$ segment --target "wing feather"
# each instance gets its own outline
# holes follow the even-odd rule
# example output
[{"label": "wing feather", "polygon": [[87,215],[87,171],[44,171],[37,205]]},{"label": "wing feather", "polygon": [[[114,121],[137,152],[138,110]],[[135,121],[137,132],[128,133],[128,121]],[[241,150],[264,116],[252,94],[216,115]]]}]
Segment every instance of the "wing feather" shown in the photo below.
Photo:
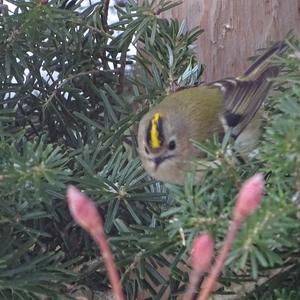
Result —
[{"label": "wing feather", "polygon": [[279,67],[271,64],[270,59],[273,55],[282,53],[286,49],[286,44],[283,42],[279,42],[275,44],[261,56],[244,72],[243,76],[236,78],[228,78],[207,84],[206,86],[217,87],[224,93],[223,117],[226,127],[231,127],[233,136],[238,137],[255,116],[262,105],[272,84],[271,78],[273,78],[277,76],[279,72]]}]

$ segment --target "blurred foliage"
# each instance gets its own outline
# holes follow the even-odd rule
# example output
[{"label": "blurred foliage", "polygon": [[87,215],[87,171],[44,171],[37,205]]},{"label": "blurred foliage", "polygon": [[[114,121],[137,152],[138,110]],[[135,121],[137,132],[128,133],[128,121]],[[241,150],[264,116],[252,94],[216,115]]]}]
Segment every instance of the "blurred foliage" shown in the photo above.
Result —
[{"label": "blurred foliage", "polygon": [[[122,273],[122,282],[128,299],[134,299],[142,290],[152,299],[159,299],[167,289],[172,300],[182,292],[188,279],[187,259],[192,239],[204,229],[214,234],[218,248],[227,230],[236,193],[242,181],[258,171],[270,174],[267,181],[267,193],[261,209],[251,217],[237,239],[221,280],[224,285],[216,293],[234,294],[251,299],[264,296],[273,299],[288,299],[299,294],[296,282],[299,259],[299,190],[300,134],[298,129],[300,114],[300,72],[299,47],[297,41],[291,41],[287,54],[274,62],[283,65],[283,73],[278,79],[278,88],[269,101],[265,132],[261,139],[259,154],[250,162],[241,164],[232,150],[228,136],[222,141],[213,140],[204,145],[195,144],[206,152],[213,163],[201,186],[192,186],[192,174],[188,174],[184,188],[155,182],[144,173],[136,152],[136,132],[138,121],[148,108],[161,100],[163,96],[181,87],[199,84],[203,67],[193,52],[193,43],[202,31],[198,28],[189,30],[185,23],[161,18],[162,12],[178,4],[177,1],[145,1],[141,6],[131,0],[116,9],[118,21],[108,24],[109,1],[95,1],[87,5],[82,1],[9,1],[16,8],[10,12],[5,5],[0,6],[0,195],[0,241],[0,299],[40,299],[41,295],[56,299],[68,297],[70,285],[87,285],[93,290],[108,288],[108,283],[98,251],[86,233],[74,224],[64,202],[66,184],[76,184],[96,201],[105,221],[105,229]],[[285,278],[289,273],[290,285],[274,276],[255,287],[258,279],[269,277],[276,269]],[[130,55],[128,49],[130,45],[137,48],[137,55]],[[252,283],[252,292],[242,290],[245,283]],[[233,288],[232,282],[241,289]]]}]

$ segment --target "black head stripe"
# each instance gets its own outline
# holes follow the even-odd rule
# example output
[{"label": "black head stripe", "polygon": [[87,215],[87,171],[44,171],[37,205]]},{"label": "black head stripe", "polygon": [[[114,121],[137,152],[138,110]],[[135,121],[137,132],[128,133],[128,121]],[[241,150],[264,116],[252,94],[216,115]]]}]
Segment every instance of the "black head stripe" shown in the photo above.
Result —
[{"label": "black head stripe", "polygon": [[151,146],[151,130],[152,126],[151,121],[150,121],[147,128],[146,129],[146,142],[148,146]]}]

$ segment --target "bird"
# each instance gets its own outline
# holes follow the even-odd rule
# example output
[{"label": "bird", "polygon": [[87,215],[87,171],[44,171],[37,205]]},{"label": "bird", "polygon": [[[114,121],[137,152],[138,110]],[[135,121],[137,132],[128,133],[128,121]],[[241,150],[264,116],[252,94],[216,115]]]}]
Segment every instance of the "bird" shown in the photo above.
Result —
[{"label": "bird", "polygon": [[194,160],[206,161],[206,154],[195,147],[193,141],[203,143],[215,135],[221,138],[230,130],[230,134],[234,141],[234,146],[244,159],[256,147],[261,132],[262,114],[262,106],[272,85],[272,79],[279,74],[280,67],[272,63],[271,58],[282,53],[286,47],[284,40],[276,43],[255,60],[240,77],[231,77],[183,89],[167,95],[160,103],[155,105],[142,118],[139,123],[138,134],[138,153],[145,171],[155,179],[167,183],[182,185],[185,180],[185,173],[192,170],[195,174],[195,183],[200,183],[205,172],[203,168],[196,170]]}]

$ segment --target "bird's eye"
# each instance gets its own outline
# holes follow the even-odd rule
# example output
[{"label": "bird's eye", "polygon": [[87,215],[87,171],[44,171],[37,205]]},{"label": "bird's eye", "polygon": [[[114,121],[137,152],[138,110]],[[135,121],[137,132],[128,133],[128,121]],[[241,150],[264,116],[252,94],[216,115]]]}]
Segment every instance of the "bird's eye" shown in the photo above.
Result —
[{"label": "bird's eye", "polygon": [[147,147],[143,148],[145,149],[146,154],[149,154],[149,151]]},{"label": "bird's eye", "polygon": [[173,140],[171,140],[168,145],[168,149],[170,150],[174,150],[176,147],[176,142]]}]

